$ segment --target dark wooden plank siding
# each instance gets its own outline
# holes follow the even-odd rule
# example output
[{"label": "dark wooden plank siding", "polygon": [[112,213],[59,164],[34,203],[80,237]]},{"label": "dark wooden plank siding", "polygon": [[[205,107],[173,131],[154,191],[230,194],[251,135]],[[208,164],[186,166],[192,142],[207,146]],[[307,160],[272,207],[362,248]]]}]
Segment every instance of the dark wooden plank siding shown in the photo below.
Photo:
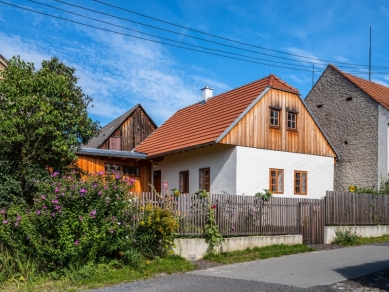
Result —
[{"label": "dark wooden plank siding", "polygon": [[[137,146],[145,139],[154,131],[156,130],[156,126],[153,123],[148,117],[146,113],[141,109],[143,108],[138,107],[121,125],[110,137],[121,136],[121,145],[122,151],[131,151]],[[107,139],[100,147],[102,149],[109,149],[109,136]]]}]

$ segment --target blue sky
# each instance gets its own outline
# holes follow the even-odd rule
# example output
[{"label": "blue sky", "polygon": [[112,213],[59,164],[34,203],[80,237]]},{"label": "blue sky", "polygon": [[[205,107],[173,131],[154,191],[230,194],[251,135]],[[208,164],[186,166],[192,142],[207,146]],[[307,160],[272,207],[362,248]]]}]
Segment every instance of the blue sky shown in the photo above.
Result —
[{"label": "blue sky", "polygon": [[[367,65],[369,50],[369,27],[372,26],[372,66],[385,66],[371,70],[382,74],[372,74],[373,81],[389,86],[389,0],[366,1],[362,0],[327,1],[292,1],[270,0],[266,1],[162,0],[135,0],[131,1],[115,0],[102,0],[114,5],[177,24],[183,27],[174,26],[111,7],[92,0],[61,0],[69,3],[150,25],[205,39],[204,41],[159,30],[74,7],[52,0],[36,0],[43,3],[121,26],[159,36],[153,37],[66,13],[25,0],[0,0],[13,4],[87,24],[158,41],[173,43],[159,38],[162,37],[189,44],[174,44],[187,47],[194,45],[252,57],[234,57],[263,63],[282,62],[291,64],[271,63],[309,71],[302,71],[251,63],[177,48],[75,24],[26,11],[0,3],[0,54],[7,58],[17,55],[30,62],[34,62],[37,68],[42,60],[55,56],[76,69],[80,87],[92,97],[94,107],[89,109],[90,116],[104,125],[140,102],[159,126],[178,109],[199,101],[201,97],[200,89],[205,85],[213,86],[215,95],[258,79],[272,73],[299,89],[304,99],[312,86],[312,62],[325,64],[329,63],[265,50],[258,47],[330,61],[346,72],[366,72],[366,70],[334,62]],[[238,44],[181,28],[186,27],[251,45]],[[254,51],[255,53],[215,44],[209,41],[219,42],[227,45]],[[317,69],[314,76],[316,81],[323,69]],[[358,75],[367,79],[368,74]],[[214,53],[227,54],[216,51],[210,51]]]}]

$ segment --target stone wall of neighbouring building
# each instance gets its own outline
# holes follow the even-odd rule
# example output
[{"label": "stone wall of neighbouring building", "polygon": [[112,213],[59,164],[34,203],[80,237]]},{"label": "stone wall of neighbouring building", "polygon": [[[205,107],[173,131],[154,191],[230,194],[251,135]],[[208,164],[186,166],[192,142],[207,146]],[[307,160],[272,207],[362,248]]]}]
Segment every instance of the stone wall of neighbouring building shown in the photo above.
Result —
[{"label": "stone wall of neighbouring building", "polygon": [[361,187],[378,187],[378,104],[367,95],[348,80],[332,67],[328,67],[308,95],[305,101],[308,106],[331,141],[338,152],[339,156],[335,166],[334,185],[334,190],[346,190],[348,186],[354,184]]}]

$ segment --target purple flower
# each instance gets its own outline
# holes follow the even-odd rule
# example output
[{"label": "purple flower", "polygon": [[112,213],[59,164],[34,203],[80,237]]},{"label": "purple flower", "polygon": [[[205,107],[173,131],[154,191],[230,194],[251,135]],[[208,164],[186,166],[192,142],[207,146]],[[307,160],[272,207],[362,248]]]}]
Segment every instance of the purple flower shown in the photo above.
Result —
[{"label": "purple flower", "polygon": [[79,243],[79,241],[77,240],[73,243],[76,245],[80,244]]},{"label": "purple flower", "polygon": [[54,173],[50,175],[53,177],[55,177],[59,175],[59,172],[54,172]]},{"label": "purple flower", "polygon": [[18,226],[19,224],[19,222],[15,222],[15,224],[13,225]]},{"label": "purple flower", "polygon": [[3,214],[5,214],[6,210],[5,212],[5,209],[2,209],[1,212]]},{"label": "purple flower", "polygon": [[115,185],[112,187],[115,189],[118,187]]},{"label": "purple flower", "polygon": [[115,230],[111,229],[108,231],[112,234],[115,232],[113,231]]},{"label": "purple flower", "polygon": [[108,189],[108,185],[105,185],[104,188],[107,189]]},{"label": "purple flower", "polygon": [[52,216],[53,217],[55,217],[55,213],[53,211]]},{"label": "purple flower", "polygon": [[102,195],[102,191],[100,191],[99,190],[98,195]]},{"label": "purple flower", "polygon": [[42,208],[46,210],[48,208],[46,206],[42,206],[44,207]]},{"label": "purple flower", "polygon": [[9,222],[7,220],[3,220],[2,222],[3,224],[7,224]]},{"label": "purple flower", "polygon": [[16,219],[17,221],[21,221],[21,217],[19,215]]},{"label": "purple flower", "polygon": [[94,182],[92,185],[93,188],[96,188],[97,186],[98,185]]},{"label": "purple flower", "polygon": [[41,213],[40,209],[39,211],[38,209],[36,212],[37,215],[40,215]]},{"label": "purple flower", "polygon": [[58,187],[56,187],[55,190],[55,192],[60,192],[60,188]]},{"label": "purple flower", "polygon": [[41,195],[42,200],[45,200],[47,198],[43,195]]},{"label": "purple flower", "polygon": [[89,215],[91,216],[89,217],[95,218],[97,212],[95,211],[97,210],[92,210]]},{"label": "purple flower", "polygon": [[80,195],[82,198],[85,194],[86,192],[87,194],[87,189],[83,188],[81,189],[80,190]]},{"label": "purple flower", "polygon": [[116,174],[115,177],[116,179],[120,179],[121,177],[121,175],[120,174]]},{"label": "purple flower", "polygon": [[135,183],[135,179],[131,178],[130,183]]},{"label": "purple flower", "polygon": [[57,205],[56,207],[55,205],[55,210],[57,210],[61,209],[61,206]]},{"label": "purple flower", "polygon": [[79,218],[80,221],[83,221],[83,217],[81,215]]}]

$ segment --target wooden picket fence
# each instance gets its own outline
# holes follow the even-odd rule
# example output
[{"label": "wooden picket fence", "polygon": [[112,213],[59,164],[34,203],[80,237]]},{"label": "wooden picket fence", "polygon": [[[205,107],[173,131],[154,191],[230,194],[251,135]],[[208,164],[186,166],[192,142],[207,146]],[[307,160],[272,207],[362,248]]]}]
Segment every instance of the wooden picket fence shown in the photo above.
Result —
[{"label": "wooden picket fence", "polygon": [[347,192],[327,191],[325,200],[326,204],[326,217],[325,219],[326,225],[366,225],[389,224],[389,195],[361,194]]},{"label": "wooden picket fence", "polygon": [[[216,219],[220,232],[224,236],[276,235],[295,234],[303,234],[303,242],[307,244],[322,243],[324,239],[324,201],[315,199],[291,198],[285,198],[273,197],[267,202],[252,196],[217,194],[210,195],[210,205],[215,209]],[[176,205],[176,211],[179,218],[179,225],[178,236],[204,236],[204,227],[207,219],[208,211],[208,198],[201,198],[194,194],[182,194],[177,198]],[[161,205],[161,200],[156,196],[151,193],[136,193],[137,200],[134,201],[138,206],[143,207],[150,203],[154,206]]]}]

